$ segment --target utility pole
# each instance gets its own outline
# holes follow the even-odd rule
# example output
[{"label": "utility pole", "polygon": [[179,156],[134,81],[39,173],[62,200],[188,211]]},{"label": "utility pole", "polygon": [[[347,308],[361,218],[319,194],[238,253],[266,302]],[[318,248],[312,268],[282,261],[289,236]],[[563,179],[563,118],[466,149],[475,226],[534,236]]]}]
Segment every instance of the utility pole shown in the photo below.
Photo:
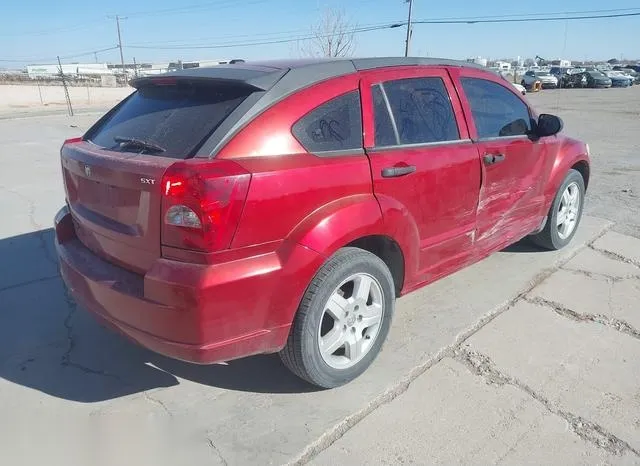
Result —
[{"label": "utility pole", "polygon": [[74,115],[72,105],[69,94],[65,78],[60,59],[58,55],[57,59],[59,67],[59,75],[61,79],[64,90],[65,98],[69,115],[69,116],[73,116]]},{"label": "utility pole", "polygon": [[412,10],[413,0],[404,0],[409,4],[409,8],[407,25],[406,40],[405,53],[405,57],[409,57],[410,44],[412,33]]},{"label": "utility pole", "polygon": [[[126,76],[125,73],[125,68],[123,54],[123,50],[121,37],[120,24],[120,19],[126,19],[126,17],[120,17],[119,15],[115,15],[115,18],[117,26],[118,42],[118,46],[120,53],[121,63],[123,76]],[[109,18],[114,18],[113,16],[109,16]],[[125,78],[125,85],[126,83],[126,77]]]}]

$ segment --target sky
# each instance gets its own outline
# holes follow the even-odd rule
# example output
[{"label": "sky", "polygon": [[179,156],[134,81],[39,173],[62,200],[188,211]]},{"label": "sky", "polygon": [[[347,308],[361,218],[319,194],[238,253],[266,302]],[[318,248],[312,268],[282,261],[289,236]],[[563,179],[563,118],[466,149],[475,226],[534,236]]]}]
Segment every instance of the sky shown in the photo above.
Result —
[{"label": "sky", "polygon": [[[63,63],[120,62],[115,15],[121,16],[121,31],[125,62],[152,62],[242,58],[248,60],[299,56],[308,45],[300,38],[307,36],[327,8],[342,10],[350,25],[356,28],[406,21],[408,8],[404,0],[224,0],[139,0],[135,2],[122,0],[101,1],[81,0],[7,0],[2,10],[0,34],[0,68],[19,68],[29,64],[52,63],[59,54]],[[411,55],[462,59],[479,56],[491,59],[540,56],[546,59],[567,58],[577,60],[640,59],[640,16],[585,20],[489,24],[416,24],[413,31]],[[595,14],[640,13],[637,0],[615,0],[611,3],[593,0],[567,0],[563,2],[527,2],[512,0],[491,0],[468,2],[414,0],[413,20],[430,20],[447,18],[508,17],[512,15],[581,15],[575,12],[599,11]],[[354,56],[395,56],[404,54],[405,26],[356,33]],[[204,47],[195,49],[179,48],[186,46]],[[267,44],[254,42],[280,42]]]}]

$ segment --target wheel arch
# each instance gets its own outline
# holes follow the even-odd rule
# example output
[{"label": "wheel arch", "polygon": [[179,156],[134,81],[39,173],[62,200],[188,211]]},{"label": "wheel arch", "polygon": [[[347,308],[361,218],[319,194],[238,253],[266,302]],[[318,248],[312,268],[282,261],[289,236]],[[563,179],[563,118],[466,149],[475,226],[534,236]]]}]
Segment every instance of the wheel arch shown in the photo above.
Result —
[{"label": "wheel arch", "polygon": [[585,160],[580,160],[573,164],[570,168],[575,170],[579,172],[582,177],[584,182],[585,190],[586,191],[588,187],[590,174],[590,167],[589,163]]},{"label": "wheel arch", "polygon": [[396,296],[399,296],[403,287],[405,278],[405,261],[403,252],[399,244],[391,237],[384,235],[371,235],[359,238],[344,246],[347,247],[354,247],[365,250],[373,254],[382,260],[389,269],[393,278]]}]

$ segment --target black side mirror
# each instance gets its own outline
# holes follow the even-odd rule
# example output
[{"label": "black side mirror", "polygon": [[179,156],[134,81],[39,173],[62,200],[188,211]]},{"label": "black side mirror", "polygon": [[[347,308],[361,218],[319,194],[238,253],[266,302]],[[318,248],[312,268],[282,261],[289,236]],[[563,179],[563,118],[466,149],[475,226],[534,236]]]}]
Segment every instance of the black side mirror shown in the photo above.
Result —
[{"label": "black side mirror", "polygon": [[536,131],[537,136],[542,137],[551,136],[556,134],[560,132],[563,128],[563,121],[558,117],[554,115],[548,114],[540,114],[538,120],[537,124]]}]

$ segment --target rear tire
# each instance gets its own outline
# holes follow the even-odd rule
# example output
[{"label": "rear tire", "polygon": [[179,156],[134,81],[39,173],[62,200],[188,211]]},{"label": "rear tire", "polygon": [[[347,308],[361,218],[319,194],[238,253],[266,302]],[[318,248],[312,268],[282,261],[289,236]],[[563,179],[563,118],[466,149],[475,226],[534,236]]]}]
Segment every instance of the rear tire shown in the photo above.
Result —
[{"label": "rear tire", "polygon": [[550,250],[558,250],[570,243],[578,228],[582,215],[584,203],[585,191],[584,181],[581,175],[577,170],[570,169],[563,182],[558,190],[548,213],[545,226],[542,231],[530,237],[534,243],[543,248]]},{"label": "rear tire", "polygon": [[363,373],[370,365],[380,351],[390,329],[395,303],[395,290],[392,276],[388,268],[380,258],[362,249],[348,247],[341,249],[328,260],[317,273],[306,290],[293,323],[287,343],[279,355],[286,367],[299,377],[314,385],[324,388],[332,388],[348,383]]}]

